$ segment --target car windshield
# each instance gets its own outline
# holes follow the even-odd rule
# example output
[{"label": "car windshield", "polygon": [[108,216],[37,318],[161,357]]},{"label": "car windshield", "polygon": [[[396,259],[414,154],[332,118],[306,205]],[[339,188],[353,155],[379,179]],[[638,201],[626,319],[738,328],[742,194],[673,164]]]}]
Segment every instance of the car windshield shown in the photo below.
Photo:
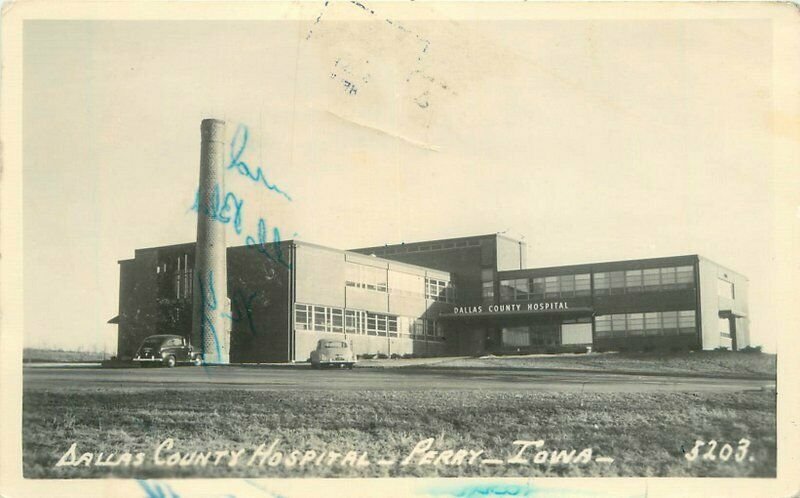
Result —
[{"label": "car windshield", "polygon": [[142,345],[142,347],[155,347],[161,345],[161,344],[164,340],[164,338],[151,338],[153,337],[145,339],[145,340]]},{"label": "car windshield", "polygon": [[348,347],[346,342],[340,341],[333,341],[329,342],[323,343],[323,347],[326,348],[346,348]]}]

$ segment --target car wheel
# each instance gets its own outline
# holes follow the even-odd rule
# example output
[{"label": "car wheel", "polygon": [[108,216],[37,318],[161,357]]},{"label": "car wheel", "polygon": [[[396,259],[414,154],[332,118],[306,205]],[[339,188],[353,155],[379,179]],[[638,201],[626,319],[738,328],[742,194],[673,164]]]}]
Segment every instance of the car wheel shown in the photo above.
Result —
[{"label": "car wheel", "polygon": [[165,360],[165,364],[168,368],[172,368],[176,366],[176,360],[174,356],[170,355]]},{"label": "car wheel", "polygon": [[200,356],[197,356],[193,358],[192,362],[194,366],[201,366],[202,364],[202,360]]}]

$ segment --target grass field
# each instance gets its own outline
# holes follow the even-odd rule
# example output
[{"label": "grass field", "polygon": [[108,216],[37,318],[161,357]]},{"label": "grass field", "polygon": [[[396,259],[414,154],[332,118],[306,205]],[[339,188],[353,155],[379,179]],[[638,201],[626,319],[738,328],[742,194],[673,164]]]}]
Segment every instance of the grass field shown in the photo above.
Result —
[{"label": "grass field", "polygon": [[723,351],[699,351],[693,352],[612,353],[512,356],[456,359],[436,364],[437,366],[470,367],[542,368],[561,369],[579,369],[597,371],[622,371],[634,373],[689,374],[725,376],[750,376],[775,378],[777,370],[776,354],[750,353]]},{"label": "grass field", "polygon": [[[162,390],[127,392],[121,391],[69,393],[33,391],[25,392],[23,426],[24,476],[29,478],[128,477],[202,477],[462,476],[774,476],[776,466],[775,392],[610,394],[466,392],[452,391],[325,392],[175,391]],[[378,459],[402,460],[425,438],[435,438],[429,450],[484,450],[482,457],[506,460],[517,452],[513,440],[544,440],[543,451],[592,448],[593,456],[613,457],[613,463],[555,464],[450,465],[440,464],[377,465]],[[327,450],[368,452],[369,466],[313,465],[246,466],[245,461],[259,445],[280,438],[279,449],[286,453]],[[238,465],[168,467],[154,465],[154,450],[165,438],[174,438],[175,446],[165,454],[245,449]],[[144,452],[143,463],[140,467],[55,467],[72,443],[77,443],[77,453],[99,453]],[[691,451],[696,439],[719,441],[715,460],[704,460],[705,448],[692,463],[683,454]],[[742,461],[720,459],[719,452],[726,442],[735,450],[743,437],[751,442]]]},{"label": "grass field", "polygon": [[107,359],[110,355],[102,352],[80,351],[51,350],[49,349],[24,348],[23,353],[23,362],[28,363],[59,362],[69,363],[76,362],[99,362]]}]

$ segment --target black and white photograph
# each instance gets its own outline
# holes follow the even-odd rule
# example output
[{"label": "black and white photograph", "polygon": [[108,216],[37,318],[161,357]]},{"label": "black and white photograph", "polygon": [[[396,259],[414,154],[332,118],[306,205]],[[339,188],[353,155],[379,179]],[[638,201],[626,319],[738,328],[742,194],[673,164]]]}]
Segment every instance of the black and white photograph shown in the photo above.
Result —
[{"label": "black and white photograph", "polygon": [[287,3],[24,2],[3,6],[3,384],[3,471],[19,474],[0,490],[4,496],[389,496],[789,496],[800,491],[797,470],[796,338],[796,250],[798,202],[797,10],[786,3],[599,3],[310,1]]}]

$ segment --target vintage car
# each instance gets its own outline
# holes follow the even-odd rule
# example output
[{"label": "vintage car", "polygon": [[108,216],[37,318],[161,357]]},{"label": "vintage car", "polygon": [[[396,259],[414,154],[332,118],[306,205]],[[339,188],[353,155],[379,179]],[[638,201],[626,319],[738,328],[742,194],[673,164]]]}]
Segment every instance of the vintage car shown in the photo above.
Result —
[{"label": "vintage car", "polygon": [[200,352],[194,350],[191,344],[186,338],[176,335],[152,335],[145,339],[132,360],[144,366],[149,365],[163,365],[169,367],[173,367],[180,363],[187,364],[200,365],[202,361]]},{"label": "vintage car", "polygon": [[352,369],[356,362],[356,358],[351,346],[348,342],[341,340],[336,340],[322,339],[318,341],[316,349],[311,352],[310,360],[312,368],[320,368],[324,366],[330,366],[347,367]]}]

